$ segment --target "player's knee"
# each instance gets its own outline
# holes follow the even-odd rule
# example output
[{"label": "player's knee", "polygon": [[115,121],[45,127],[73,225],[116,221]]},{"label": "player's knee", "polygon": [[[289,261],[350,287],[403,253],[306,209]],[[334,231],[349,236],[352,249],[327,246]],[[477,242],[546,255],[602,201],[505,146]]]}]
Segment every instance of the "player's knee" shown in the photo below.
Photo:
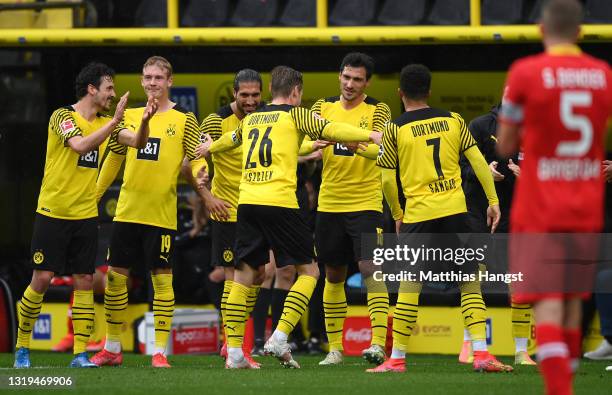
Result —
[{"label": "player's knee", "polygon": [[313,262],[313,263],[301,265],[297,267],[298,274],[301,275],[306,275],[318,279],[320,275],[319,269],[317,264]]},{"label": "player's knee", "polygon": [[344,282],[346,279],[346,268],[345,266],[337,267],[326,265],[325,269],[326,279],[331,283],[337,283]]},{"label": "player's knee", "polygon": [[51,281],[54,276],[53,272],[41,270],[34,270],[30,286],[35,291],[39,293],[45,293]]},{"label": "player's knee", "polygon": [[74,283],[74,289],[77,290],[91,290],[93,287],[93,274],[75,274],[73,275]]}]

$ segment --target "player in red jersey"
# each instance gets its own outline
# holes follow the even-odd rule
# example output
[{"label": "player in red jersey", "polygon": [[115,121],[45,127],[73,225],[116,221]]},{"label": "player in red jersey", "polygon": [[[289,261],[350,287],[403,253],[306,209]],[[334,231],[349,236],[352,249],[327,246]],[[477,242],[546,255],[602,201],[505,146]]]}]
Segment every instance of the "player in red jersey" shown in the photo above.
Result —
[{"label": "player in red jersey", "polygon": [[[586,291],[585,283],[576,286],[576,277],[588,281],[589,269],[567,258],[570,253],[584,261],[595,260],[593,247],[582,233],[599,232],[602,228],[604,187],[600,164],[604,158],[604,138],[607,121],[612,111],[612,76],[608,63],[582,53],[576,44],[580,31],[582,7],[577,0],[550,0],[542,9],[541,30],[545,53],[518,60],[511,66],[507,81],[507,89],[501,111],[497,150],[506,158],[521,148],[524,153],[520,177],[517,182],[511,216],[511,230],[514,234],[510,247],[511,272],[524,272],[524,281],[513,286],[514,297],[524,303],[534,302],[539,364],[545,381],[547,394],[571,394],[573,372],[580,354],[581,291]],[[559,243],[559,238],[546,233],[568,233],[564,243]],[[551,258],[563,264],[550,265]],[[583,270],[578,276],[576,270]]]}]

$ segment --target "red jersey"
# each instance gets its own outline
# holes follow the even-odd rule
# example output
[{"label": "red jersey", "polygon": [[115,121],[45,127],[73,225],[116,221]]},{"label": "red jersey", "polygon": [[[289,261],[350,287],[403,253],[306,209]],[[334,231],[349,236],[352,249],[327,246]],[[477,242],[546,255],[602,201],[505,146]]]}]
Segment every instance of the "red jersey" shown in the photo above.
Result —
[{"label": "red jersey", "polygon": [[577,46],[564,45],[551,48],[548,52],[517,60],[510,69],[499,121],[522,125],[520,146],[525,157],[521,164],[521,174],[517,180],[511,215],[511,224],[514,229],[548,232],[579,231],[600,231],[603,221],[604,181],[602,175],[602,161],[604,157],[604,143],[607,121],[612,112],[612,75],[606,62],[582,53]]}]

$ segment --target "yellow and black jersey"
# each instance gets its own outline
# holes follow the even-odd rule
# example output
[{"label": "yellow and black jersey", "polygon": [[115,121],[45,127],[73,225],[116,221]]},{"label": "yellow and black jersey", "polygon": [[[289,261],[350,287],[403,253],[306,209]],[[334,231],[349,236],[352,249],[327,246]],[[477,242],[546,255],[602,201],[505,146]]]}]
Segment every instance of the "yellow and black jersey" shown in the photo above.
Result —
[{"label": "yellow and black jersey", "polygon": [[[237,210],[240,182],[242,174],[242,152],[241,145],[234,149],[217,153],[212,155],[212,160],[214,167],[214,176],[212,180],[212,194],[216,197],[222,199],[233,206],[228,209],[230,216],[227,222],[236,222],[237,218]],[[241,122],[232,110],[230,105],[226,105],[218,110],[218,111],[207,116],[202,123],[201,128],[203,134],[209,134],[214,141],[218,140],[223,134],[234,132]],[[221,219],[213,217],[216,221]]]},{"label": "yellow and black jersey", "polygon": [[262,107],[257,111],[246,116],[234,134],[234,138],[243,145],[242,178],[240,185],[239,204],[248,204],[265,205],[292,208],[298,208],[295,192],[297,179],[296,174],[299,148],[306,134],[314,140],[318,139],[329,122],[320,118],[318,115],[307,109],[288,105],[273,105],[269,104]]},{"label": "yellow and black jersey", "polygon": [[[343,144],[336,142],[336,144],[323,149],[323,159],[322,182],[318,200],[318,211],[325,212],[348,212],[372,210],[382,212],[382,195],[380,170],[376,167],[376,161],[357,155],[346,148]],[[384,103],[367,96],[363,102],[354,108],[347,110],[343,107],[339,96],[319,100],[313,105],[312,110],[328,120],[342,122],[364,129],[382,131],[386,123],[390,120],[391,114],[389,107]]]},{"label": "yellow and black jersey", "polygon": [[[177,179],[184,156],[191,160],[196,158],[195,149],[200,142],[200,130],[198,122],[194,114],[176,105],[173,109],[154,115],[149,122],[150,133],[146,146],[140,150],[119,144],[117,134],[113,134],[109,143],[109,149],[118,154],[126,155],[124,176],[116,211],[115,221],[137,223],[171,229],[176,229],[177,219],[177,200],[176,191]],[[134,108],[125,110],[124,119],[125,126],[134,133],[139,129],[143,114],[145,108]]]},{"label": "yellow and black jersey", "polygon": [[459,114],[433,108],[426,108],[407,112],[386,125],[383,134],[383,150],[377,161],[378,166],[391,169],[399,168],[400,178],[404,195],[406,199],[403,222],[414,223],[452,215],[467,211],[462,185],[459,157],[461,153],[476,144],[465,123]]},{"label": "yellow and black jersey", "polygon": [[[72,150],[68,144],[68,140],[75,136],[87,136],[99,129],[112,119],[107,116],[98,114],[92,122],[86,121],[71,105],[55,110],[51,117],[49,124],[45,169],[36,212],[49,217],[74,220],[97,217],[98,211],[95,196],[95,188],[98,169],[108,141],[108,138],[96,149],[82,155]],[[115,130],[119,130],[123,127],[119,125]]]}]

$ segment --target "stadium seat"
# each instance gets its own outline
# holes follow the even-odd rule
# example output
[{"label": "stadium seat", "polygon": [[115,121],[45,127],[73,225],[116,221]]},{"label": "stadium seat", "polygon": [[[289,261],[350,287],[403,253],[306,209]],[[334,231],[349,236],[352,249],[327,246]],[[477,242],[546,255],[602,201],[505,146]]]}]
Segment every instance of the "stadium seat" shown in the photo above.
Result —
[{"label": "stadium seat", "polygon": [[376,10],[377,0],[338,0],[330,13],[329,20],[330,25],[343,26],[361,26],[370,25],[374,21]]},{"label": "stadium seat", "polygon": [[425,14],[425,0],[386,0],[377,19],[380,24],[387,25],[415,25],[419,24],[423,21]]},{"label": "stadium seat", "polygon": [[279,20],[279,24],[286,26],[293,26],[297,27],[306,26],[316,26],[316,0],[288,0]]},{"label": "stadium seat", "polygon": [[435,25],[465,25],[469,24],[470,13],[469,4],[469,0],[436,0],[432,7],[431,12],[428,18],[428,22]]},{"label": "stadium seat", "polygon": [[187,5],[181,19],[181,26],[188,27],[207,27],[222,26],[226,24],[228,18],[229,0],[190,0]]},{"label": "stadium seat", "polygon": [[524,4],[523,5],[523,0],[507,0],[503,1],[495,0],[483,0],[481,13],[482,17],[482,24],[487,25],[495,25],[516,24],[521,22]]},{"label": "stadium seat", "polygon": [[236,6],[235,10],[231,18],[231,25],[242,27],[247,27],[270,26],[275,22],[278,7],[277,0],[240,0]]},{"label": "stadium seat", "polygon": [[609,0],[586,0],[585,7],[585,23],[604,24],[608,24],[612,23],[612,2]]},{"label": "stadium seat", "polygon": [[136,11],[134,18],[134,23],[135,27],[167,27],[167,4],[166,0],[148,0],[146,1],[141,1]]}]

